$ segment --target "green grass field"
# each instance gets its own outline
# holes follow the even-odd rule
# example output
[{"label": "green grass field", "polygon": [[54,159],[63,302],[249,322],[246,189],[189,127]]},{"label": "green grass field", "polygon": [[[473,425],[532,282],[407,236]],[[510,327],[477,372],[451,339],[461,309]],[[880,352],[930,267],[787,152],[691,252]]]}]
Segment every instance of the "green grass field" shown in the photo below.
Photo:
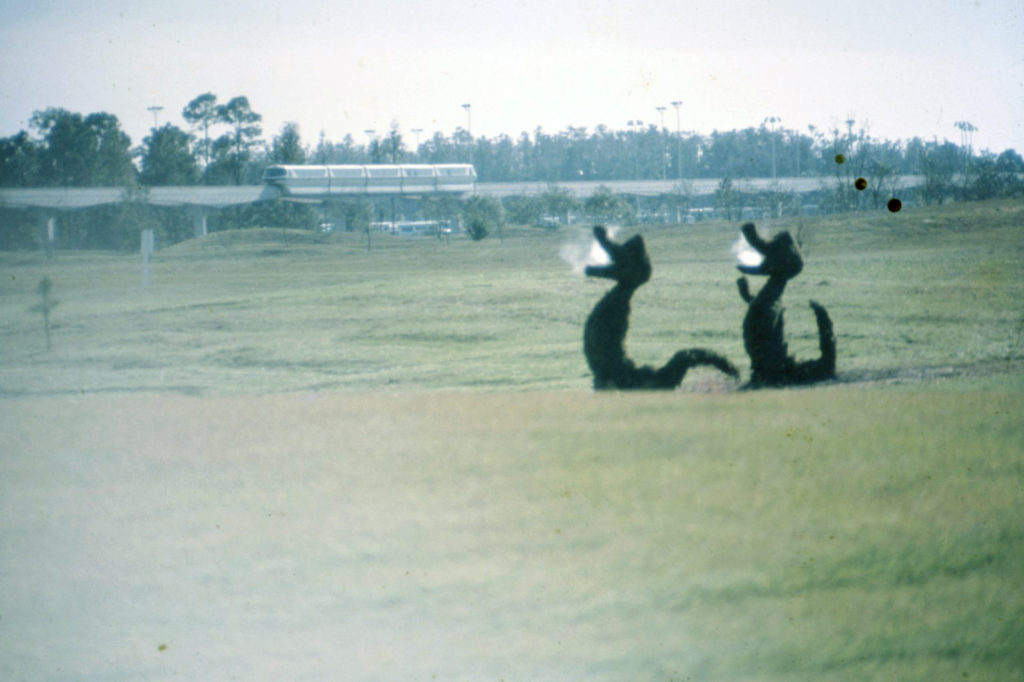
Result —
[{"label": "green grass field", "polygon": [[[810,297],[830,309],[839,342],[839,381],[809,388],[748,392],[711,371],[693,372],[676,393],[593,394],[581,348],[582,321],[609,284],[574,275],[557,253],[578,234],[507,228],[503,240],[407,240],[340,235],[324,240],[278,230],[215,234],[156,252],[149,289],[141,289],[141,258],[120,253],[0,254],[0,675],[13,680],[723,680],[1024,680],[1024,202],[998,202],[761,224],[762,232],[800,228],[807,265],[786,293],[789,348],[805,358],[817,352]],[[644,228],[655,276],[635,297],[629,351],[638,362],[661,363],[678,347],[707,346],[728,356],[747,374],[732,255],[738,224]],[[52,351],[47,353],[36,289],[42,276],[53,280]]]}]

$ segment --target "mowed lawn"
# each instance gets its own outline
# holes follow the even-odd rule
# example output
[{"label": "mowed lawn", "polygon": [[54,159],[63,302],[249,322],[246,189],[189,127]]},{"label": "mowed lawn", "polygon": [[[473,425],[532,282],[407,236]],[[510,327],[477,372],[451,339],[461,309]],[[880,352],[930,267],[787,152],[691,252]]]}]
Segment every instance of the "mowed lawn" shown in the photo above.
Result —
[{"label": "mowed lawn", "polygon": [[1021,676],[1024,591],[1021,392],[869,390],[838,386],[813,390],[731,394],[594,394],[583,391],[394,394],[330,393],[223,397],[104,395],[6,400],[2,413],[0,672],[11,680],[323,680],[1011,680]]},{"label": "mowed lawn", "polygon": [[[692,373],[674,393],[594,394],[580,348],[583,319],[608,285],[574,275],[557,253],[574,234],[508,229],[503,240],[406,241],[343,235],[322,242],[281,230],[211,236],[157,252],[150,289],[142,290],[139,257],[113,254],[0,254],[0,675],[15,680],[1007,680],[1024,678],[1024,395],[1023,384],[1024,204],[1004,202],[762,225],[763,231],[800,228],[807,264],[786,294],[789,346],[801,357],[816,353],[810,297],[828,306],[839,338],[839,382],[810,388],[750,392],[708,370]],[[628,350],[640,362],[661,362],[679,347],[712,347],[748,370],[739,332],[743,314],[729,250],[737,224],[644,228],[655,276],[636,296]],[[53,350],[46,352],[35,286],[46,275],[54,282]]]},{"label": "mowed lawn", "polygon": [[[151,265],[151,287],[143,290],[140,255],[63,251],[50,261],[38,253],[0,252],[0,396],[37,395],[105,391],[165,391],[196,394],[259,393],[306,390],[578,389],[590,386],[581,340],[584,320],[610,283],[576,274],[558,255],[568,246],[589,241],[589,232],[575,227],[553,232],[515,227],[481,242],[375,236],[368,251],[362,234],[343,234],[321,241],[313,233],[270,229],[216,233],[157,251]],[[957,205],[891,214],[886,212],[760,224],[766,235],[783,228],[800,233],[806,268],[786,289],[787,338],[799,358],[818,354],[814,319],[806,301],[816,299],[829,308],[838,336],[840,376],[846,381],[942,375],[1019,375],[1024,336],[1024,201]],[[737,223],[644,227],[654,278],[635,295],[628,351],[638,363],[662,364],[679,348],[705,346],[729,356],[746,374],[748,367],[740,333],[745,307],[738,294],[731,246],[739,236]],[[47,352],[37,289],[44,276],[52,281],[52,350]],[[713,374],[687,378],[684,391],[717,381]],[[751,278],[755,292],[764,279]]]}]

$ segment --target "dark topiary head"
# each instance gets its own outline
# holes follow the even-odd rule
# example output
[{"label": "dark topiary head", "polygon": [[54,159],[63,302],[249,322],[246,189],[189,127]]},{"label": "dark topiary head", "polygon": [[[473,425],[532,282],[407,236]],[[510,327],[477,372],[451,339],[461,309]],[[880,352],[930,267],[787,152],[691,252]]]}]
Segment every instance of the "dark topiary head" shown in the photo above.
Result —
[{"label": "dark topiary head", "polygon": [[639,234],[621,244],[615,244],[608,239],[607,232],[603,226],[596,226],[594,230],[594,235],[598,242],[611,258],[611,263],[603,266],[588,266],[585,271],[587,275],[612,279],[621,284],[638,287],[648,281],[652,273],[652,269],[643,239]]},{"label": "dark topiary head", "polygon": [[737,265],[738,269],[746,274],[759,275],[782,278],[787,280],[797,276],[801,272],[803,263],[799,248],[789,232],[780,232],[769,241],[765,241],[759,236],[753,223],[747,223],[741,228],[742,232],[748,243],[764,257],[762,263],[756,266],[744,265]]}]

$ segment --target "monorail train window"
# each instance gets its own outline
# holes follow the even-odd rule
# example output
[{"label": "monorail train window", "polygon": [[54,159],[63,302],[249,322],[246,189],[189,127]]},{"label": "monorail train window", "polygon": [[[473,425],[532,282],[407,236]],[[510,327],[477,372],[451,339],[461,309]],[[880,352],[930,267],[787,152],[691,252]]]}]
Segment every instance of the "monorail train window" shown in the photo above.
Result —
[{"label": "monorail train window", "polygon": [[306,168],[293,168],[294,177],[301,178],[321,178],[326,177],[327,173],[326,168],[322,167],[310,167]]},{"label": "monorail train window", "polygon": [[329,173],[332,177],[339,178],[362,178],[364,171],[362,166],[355,166],[345,167],[333,166],[329,168]]},{"label": "monorail train window", "polygon": [[474,170],[472,166],[468,165],[447,165],[438,167],[438,174],[446,176],[457,176],[468,177],[474,175]]},{"label": "monorail train window", "polygon": [[265,169],[263,177],[267,179],[280,178],[287,176],[287,171],[285,168],[277,166],[272,166]]}]

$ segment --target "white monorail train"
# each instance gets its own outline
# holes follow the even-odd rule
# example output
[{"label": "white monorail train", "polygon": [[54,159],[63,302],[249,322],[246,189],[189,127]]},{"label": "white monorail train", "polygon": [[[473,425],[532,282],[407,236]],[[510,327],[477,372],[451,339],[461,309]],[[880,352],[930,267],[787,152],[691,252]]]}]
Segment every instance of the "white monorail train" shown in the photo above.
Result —
[{"label": "white monorail train", "polygon": [[286,196],[312,198],[339,195],[383,194],[463,193],[472,191],[476,176],[474,167],[470,164],[407,164],[403,165],[275,165],[265,168],[262,177],[263,182],[280,187]]}]

